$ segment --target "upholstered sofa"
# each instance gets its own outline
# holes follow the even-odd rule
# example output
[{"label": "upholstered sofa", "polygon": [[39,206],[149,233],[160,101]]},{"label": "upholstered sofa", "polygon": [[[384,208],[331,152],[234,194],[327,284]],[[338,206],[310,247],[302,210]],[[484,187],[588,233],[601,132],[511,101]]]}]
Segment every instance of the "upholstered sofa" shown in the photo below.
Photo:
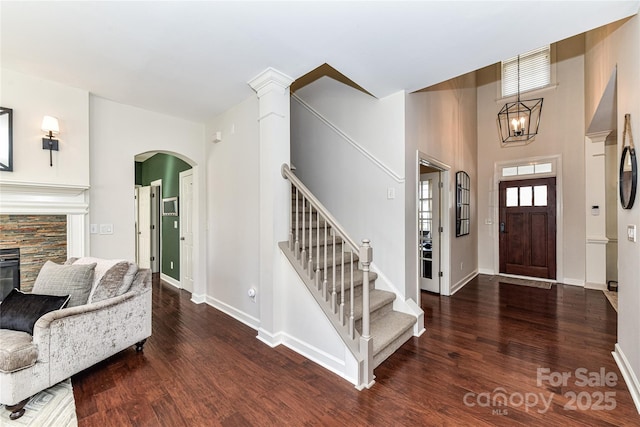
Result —
[{"label": "upholstered sofa", "polygon": [[[25,414],[23,407],[31,396],[58,383],[130,346],[136,345],[136,350],[141,352],[145,341],[151,334],[152,291],[151,286],[151,273],[149,269],[139,269],[132,263],[124,274],[114,275],[107,267],[115,264],[111,260],[71,259],[68,264],[83,263],[88,265],[85,276],[91,273],[91,283],[88,297],[81,296],[82,302],[46,313],[37,319],[33,325],[32,335],[25,331],[0,328],[0,404],[4,404],[12,413],[10,418],[15,419]],[[38,291],[38,285],[46,266],[58,272],[69,268],[61,265],[50,266],[47,262],[37,277],[32,293],[60,294],[67,295],[76,291],[65,289],[51,292],[52,282]],[[109,279],[109,289],[101,289],[99,285]],[[129,284],[118,284],[114,277],[122,277],[122,282],[131,280]],[[0,316],[4,316],[3,307],[10,297],[0,304]],[[93,273],[89,272],[96,263],[100,266]]]}]

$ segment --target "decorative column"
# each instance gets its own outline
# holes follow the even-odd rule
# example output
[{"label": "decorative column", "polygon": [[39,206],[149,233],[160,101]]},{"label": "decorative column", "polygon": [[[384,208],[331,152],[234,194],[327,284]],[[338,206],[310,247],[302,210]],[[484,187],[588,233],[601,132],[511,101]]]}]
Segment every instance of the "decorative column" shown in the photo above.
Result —
[{"label": "decorative column", "polygon": [[606,233],[606,185],[605,162],[605,141],[611,130],[587,135],[585,150],[585,170],[586,204],[585,208],[586,220],[586,260],[585,287],[589,288],[602,289],[606,288],[606,271],[607,247],[608,239]]},{"label": "decorative column", "polygon": [[278,315],[278,299],[282,294],[279,289],[280,283],[275,278],[276,271],[275,266],[277,246],[278,242],[288,240],[288,224],[291,206],[289,182],[281,177],[281,164],[290,162],[290,95],[289,86],[293,82],[292,78],[272,68],[268,68],[247,83],[256,91],[259,101],[259,160],[260,194],[257,209],[260,227],[259,242],[260,287],[257,297],[260,307],[260,325],[257,338],[274,347],[280,343],[276,333],[282,329]]}]

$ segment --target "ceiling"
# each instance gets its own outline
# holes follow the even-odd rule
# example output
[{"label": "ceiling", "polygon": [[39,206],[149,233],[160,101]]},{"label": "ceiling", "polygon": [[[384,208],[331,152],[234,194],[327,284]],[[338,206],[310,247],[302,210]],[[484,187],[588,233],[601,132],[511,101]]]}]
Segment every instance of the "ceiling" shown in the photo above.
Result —
[{"label": "ceiling", "polygon": [[3,67],[73,86],[115,101],[199,122],[207,121],[250,96],[252,91],[247,82],[270,66],[296,79],[326,62],[376,97],[383,97],[401,90],[415,91],[540,46],[551,43],[637,13],[640,1],[475,1],[341,2],[335,1],[259,2],[183,1],[130,2],[31,2],[2,0],[0,4],[0,59]]}]

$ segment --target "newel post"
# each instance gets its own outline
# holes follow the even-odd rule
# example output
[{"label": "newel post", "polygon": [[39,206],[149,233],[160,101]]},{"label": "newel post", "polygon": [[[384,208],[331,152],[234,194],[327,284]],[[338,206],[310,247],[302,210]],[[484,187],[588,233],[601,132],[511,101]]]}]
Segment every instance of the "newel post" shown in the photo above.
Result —
[{"label": "newel post", "polygon": [[372,248],[368,239],[364,239],[359,250],[359,259],[362,266],[363,273],[362,294],[362,302],[363,306],[362,317],[362,332],[360,340],[360,350],[364,360],[363,375],[364,373],[363,383],[368,388],[374,383],[373,366],[373,344],[370,333],[370,301],[369,276],[370,266],[372,259]]}]

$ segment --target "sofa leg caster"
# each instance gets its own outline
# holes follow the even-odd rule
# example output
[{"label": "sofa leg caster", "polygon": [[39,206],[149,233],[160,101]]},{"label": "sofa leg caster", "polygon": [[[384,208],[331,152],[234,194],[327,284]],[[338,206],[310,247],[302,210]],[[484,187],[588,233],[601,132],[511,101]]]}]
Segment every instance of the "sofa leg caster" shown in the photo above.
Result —
[{"label": "sofa leg caster", "polygon": [[143,340],[135,344],[135,348],[137,352],[142,352],[143,350],[144,345],[146,341],[146,339]]},{"label": "sofa leg caster", "polygon": [[6,409],[12,413],[9,416],[11,420],[15,420],[18,419],[24,415],[25,411],[24,407],[30,399],[28,398],[24,400],[15,405],[7,406],[6,405]]}]

